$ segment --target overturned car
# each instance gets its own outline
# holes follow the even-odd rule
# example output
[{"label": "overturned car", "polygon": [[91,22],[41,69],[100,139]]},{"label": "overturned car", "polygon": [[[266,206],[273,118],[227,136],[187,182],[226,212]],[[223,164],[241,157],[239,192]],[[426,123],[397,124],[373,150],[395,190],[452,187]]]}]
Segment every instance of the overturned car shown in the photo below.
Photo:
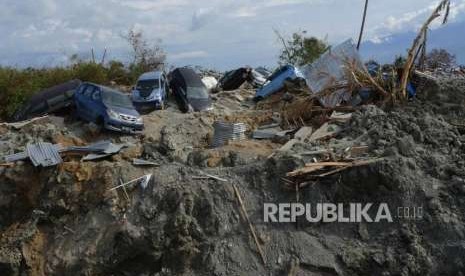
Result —
[{"label": "overturned car", "polygon": [[72,80],[65,83],[54,86],[43,90],[36,93],[14,114],[13,119],[15,121],[20,121],[54,112],[73,105],[73,96],[76,88],[80,87],[81,81],[79,80]]},{"label": "overturned car", "polygon": [[212,110],[212,102],[209,94],[206,87],[202,81],[199,75],[191,68],[184,67],[182,68],[178,68],[171,72],[170,77],[170,87],[179,106],[182,112],[186,112],[197,111]]},{"label": "overturned car", "polygon": [[294,66],[290,65],[286,65],[278,69],[269,77],[268,77],[267,81],[264,86],[257,90],[254,100],[259,101],[266,97],[267,97],[282,90],[285,85],[285,81],[301,80],[305,82],[304,76],[300,70]]}]

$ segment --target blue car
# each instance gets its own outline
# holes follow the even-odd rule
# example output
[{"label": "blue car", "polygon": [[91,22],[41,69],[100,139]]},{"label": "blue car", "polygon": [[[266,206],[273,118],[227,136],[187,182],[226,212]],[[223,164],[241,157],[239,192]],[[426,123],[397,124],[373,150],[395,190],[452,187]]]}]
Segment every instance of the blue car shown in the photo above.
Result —
[{"label": "blue car", "polygon": [[109,130],[127,133],[136,133],[143,130],[144,126],[143,121],[141,117],[134,107],[128,96],[120,92],[104,86],[86,82],[86,83],[81,84],[74,94],[74,101],[75,103],[77,116],[86,121],[95,123]]},{"label": "blue car", "polygon": [[132,101],[137,110],[142,111],[146,111],[158,109],[164,109],[167,100],[168,90],[168,85],[166,77],[164,73],[160,71],[155,71],[153,72],[148,72],[141,75],[138,79],[135,87],[133,88],[131,96]]},{"label": "blue car", "polygon": [[257,90],[254,100],[259,101],[277,92],[278,92],[284,88],[284,82],[287,80],[294,80],[298,78],[304,79],[304,75],[300,71],[300,70],[295,67],[291,65],[287,65],[280,68],[273,73],[267,80],[263,87]]}]

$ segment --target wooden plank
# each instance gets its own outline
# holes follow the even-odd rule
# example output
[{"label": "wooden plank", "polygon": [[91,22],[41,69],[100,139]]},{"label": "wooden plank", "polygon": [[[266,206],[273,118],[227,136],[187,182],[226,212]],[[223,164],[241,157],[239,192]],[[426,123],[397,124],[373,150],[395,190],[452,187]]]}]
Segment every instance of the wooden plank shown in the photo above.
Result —
[{"label": "wooden plank", "polygon": [[293,177],[308,174],[312,172],[320,170],[324,168],[326,166],[316,166],[314,167],[306,167],[298,169],[294,171],[290,172],[285,175],[288,177]]},{"label": "wooden plank", "polygon": [[305,164],[305,167],[318,167],[323,166],[321,167],[338,166],[347,166],[353,164],[349,162],[317,162],[315,163],[309,163]]}]

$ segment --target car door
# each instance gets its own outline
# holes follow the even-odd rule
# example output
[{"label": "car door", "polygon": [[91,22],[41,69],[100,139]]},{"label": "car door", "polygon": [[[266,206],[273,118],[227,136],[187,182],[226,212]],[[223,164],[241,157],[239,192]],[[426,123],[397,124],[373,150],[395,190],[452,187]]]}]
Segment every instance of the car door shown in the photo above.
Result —
[{"label": "car door", "polygon": [[86,114],[87,110],[86,105],[85,92],[88,90],[89,86],[90,85],[85,84],[81,86],[75,94],[74,96],[75,100],[76,110],[77,116],[83,119],[88,120]]},{"label": "car door", "polygon": [[94,122],[98,122],[99,119],[103,119],[104,117],[105,108],[102,102],[101,93],[101,89],[97,87],[93,90],[93,91],[90,98],[89,105],[90,108],[89,111],[91,119]]},{"label": "car door", "polygon": [[91,96],[95,88],[94,86],[89,84],[83,92],[82,94],[81,101],[82,107],[80,116],[84,119],[88,121],[92,121],[91,107]]}]

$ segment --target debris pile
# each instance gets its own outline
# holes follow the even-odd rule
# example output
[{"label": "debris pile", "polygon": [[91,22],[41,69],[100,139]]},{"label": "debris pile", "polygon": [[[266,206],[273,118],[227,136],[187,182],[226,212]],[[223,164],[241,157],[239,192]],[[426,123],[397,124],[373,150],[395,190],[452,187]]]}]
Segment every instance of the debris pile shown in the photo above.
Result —
[{"label": "debris pile", "polygon": [[[21,122],[0,123],[0,206],[5,212],[0,213],[0,275],[360,275],[456,275],[464,271],[465,201],[465,81],[460,72],[433,72],[406,67],[408,71],[396,71],[392,65],[383,69],[376,64],[363,64],[352,42],[347,41],[330,50],[314,63],[300,68],[291,65],[283,66],[271,74],[262,68],[239,68],[223,75],[197,67],[199,75],[186,67],[177,86],[181,94],[185,80],[196,84],[194,91],[208,101],[208,107],[196,112],[181,112],[172,97],[163,101],[163,108],[133,119],[145,123],[138,135],[105,131],[100,125],[79,120],[73,116],[57,117],[49,115]],[[391,221],[338,223],[312,222],[303,216],[292,217],[285,223],[266,222],[263,207],[267,204],[307,204],[312,208],[321,203],[337,205],[366,203],[387,205],[392,213]],[[448,10],[447,1],[443,1],[436,12]],[[123,114],[110,109],[113,120]],[[376,214],[376,210],[368,209],[365,216]],[[162,84],[161,80],[150,79],[148,83]],[[126,98],[116,98],[126,105]]]}]

